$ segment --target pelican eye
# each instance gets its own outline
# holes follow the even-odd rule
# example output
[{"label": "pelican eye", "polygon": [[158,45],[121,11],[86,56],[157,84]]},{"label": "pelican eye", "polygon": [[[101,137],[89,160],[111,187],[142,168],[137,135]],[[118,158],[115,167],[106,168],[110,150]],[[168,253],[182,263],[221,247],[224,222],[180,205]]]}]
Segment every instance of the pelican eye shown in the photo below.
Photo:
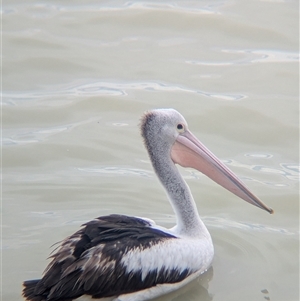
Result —
[{"label": "pelican eye", "polygon": [[178,125],[177,123],[177,129],[179,132],[183,132],[184,131],[184,127],[183,124],[179,123]]}]

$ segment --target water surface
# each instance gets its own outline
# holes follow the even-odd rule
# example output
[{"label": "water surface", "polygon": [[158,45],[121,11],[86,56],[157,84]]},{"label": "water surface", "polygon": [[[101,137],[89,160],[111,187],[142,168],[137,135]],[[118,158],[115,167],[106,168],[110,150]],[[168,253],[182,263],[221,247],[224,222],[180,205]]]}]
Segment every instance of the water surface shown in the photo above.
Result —
[{"label": "water surface", "polygon": [[11,301],[21,300],[22,280],[39,278],[46,265],[51,245],[77,230],[81,224],[97,216],[113,213],[145,216],[166,227],[172,227],[175,221],[174,214],[162,188],[155,176],[140,137],[138,125],[141,114],[148,109],[160,107],[173,107],[185,116],[193,133],[244,180],[254,193],[275,210],[275,215],[270,215],[238,199],[199,173],[192,170],[180,169],[192,191],[200,214],[212,235],[216,253],[212,270],[181,290],[156,300],[234,301],[273,300],[299,301],[299,210],[298,183],[299,175],[298,144],[299,50],[298,1],[292,1],[121,1],[81,1],[74,3],[62,1],[16,1],[2,1],[3,24],[2,135],[3,140],[2,223],[3,228],[2,251],[2,300]]}]

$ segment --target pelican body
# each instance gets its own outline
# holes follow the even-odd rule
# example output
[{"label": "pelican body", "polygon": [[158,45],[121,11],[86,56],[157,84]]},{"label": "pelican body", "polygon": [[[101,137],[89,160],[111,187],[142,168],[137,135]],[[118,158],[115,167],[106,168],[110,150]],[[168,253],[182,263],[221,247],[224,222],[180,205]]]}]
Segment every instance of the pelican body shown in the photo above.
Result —
[{"label": "pelican body", "polygon": [[172,109],[157,109],[145,113],[141,120],[141,133],[152,164],[157,176],[166,191],[176,216],[176,225],[170,229],[166,229],[157,225],[150,219],[120,215],[101,216],[83,225],[81,229],[65,239],[51,256],[52,260],[46,269],[41,279],[24,281],[23,297],[29,301],[70,301],[85,294],[97,298],[105,298],[110,297],[115,301],[138,301],[149,300],[179,288],[197,277],[209,268],[213,260],[214,250],[210,234],[198,214],[195,202],[189,188],[174,164],[197,169],[225,188],[246,201],[271,213],[272,209],[263,204],[255,195],[250,192],[231,170],[227,167],[202,144],[188,129],[187,123],[181,114]]}]

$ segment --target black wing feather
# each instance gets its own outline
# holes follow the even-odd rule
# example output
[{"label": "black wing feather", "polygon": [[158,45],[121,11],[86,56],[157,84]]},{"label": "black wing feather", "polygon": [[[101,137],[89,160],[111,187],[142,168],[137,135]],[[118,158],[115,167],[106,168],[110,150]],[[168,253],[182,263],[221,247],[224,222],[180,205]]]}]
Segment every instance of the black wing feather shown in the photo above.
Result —
[{"label": "black wing feather", "polygon": [[142,271],[133,273],[134,272],[127,273],[126,268],[120,264],[123,255],[133,248],[149,248],[163,240],[176,238],[175,236],[153,228],[151,223],[143,219],[119,215],[109,215],[100,217],[84,224],[81,229],[63,241],[54,254],[50,256],[52,260],[46,269],[42,279],[24,282],[23,296],[28,300],[33,301],[70,301],[84,294],[89,294],[96,298],[108,297],[131,292],[150,287],[159,283],[176,282],[183,280],[189,273],[188,269],[182,272],[175,271],[155,270],[150,272],[142,282]]}]

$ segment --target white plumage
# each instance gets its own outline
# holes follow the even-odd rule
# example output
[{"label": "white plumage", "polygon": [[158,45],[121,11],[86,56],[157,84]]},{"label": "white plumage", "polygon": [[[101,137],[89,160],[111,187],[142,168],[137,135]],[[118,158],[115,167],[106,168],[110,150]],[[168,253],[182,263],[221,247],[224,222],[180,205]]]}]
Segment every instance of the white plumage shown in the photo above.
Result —
[{"label": "white plumage", "polygon": [[165,269],[171,271],[174,269],[182,272],[188,268],[193,273],[198,271],[203,272],[209,267],[212,261],[214,252],[213,251],[213,246],[210,237],[203,237],[202,239],[186,238],[180,237],[176,240],[166,240],[147,249],[139,249],[141,248],[132,249],[122,257],[121,262],[126,268],[127,273],[135,272],[142,270],[142,282],[150,271]]}]

